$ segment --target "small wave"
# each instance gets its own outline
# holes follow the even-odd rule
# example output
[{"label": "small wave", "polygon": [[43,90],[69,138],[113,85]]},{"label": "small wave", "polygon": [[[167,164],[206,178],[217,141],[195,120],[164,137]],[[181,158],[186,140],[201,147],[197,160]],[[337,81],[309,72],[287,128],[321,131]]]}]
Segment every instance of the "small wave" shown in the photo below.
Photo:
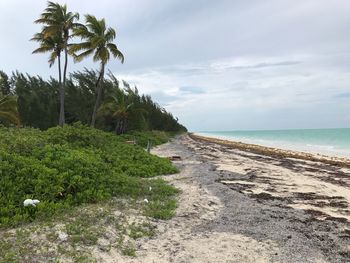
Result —
[{"label": "small wave", "polygon": [[333,150],[337,150],[337,147],[332,145],[326,145],[310,144],[306,144],[306,146],[312,148],[316,148],[328,150],[333,151]]},{"label": "small wave", "polygon": [[320,154],[341,157],[350,157],[350,149],[347,149],[340,146],[335,145],[317,144],[305,142],[295,142],[295,140],[278,140],[257,138],[253,138],[246,136],[232,136],[219,134],[205,133],[196,133],[199,135],[221,139],[234,141],[238,141],[244,143],[254,144],[264,146],[277,148],[281,149],[313,153],[314,154]]}]

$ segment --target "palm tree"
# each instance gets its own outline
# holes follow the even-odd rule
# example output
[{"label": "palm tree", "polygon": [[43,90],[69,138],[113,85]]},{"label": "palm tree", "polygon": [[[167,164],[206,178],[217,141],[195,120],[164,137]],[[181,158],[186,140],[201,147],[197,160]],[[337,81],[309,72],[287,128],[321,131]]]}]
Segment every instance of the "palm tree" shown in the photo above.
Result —
[{"label": "palm tree", "polygon": [[74,30],[74,34],[81,37],[84,42],[71,45],[71,51],[75,53],[81,51],[81,53],[75,55],[75,60],[78,62],[87,57],[93,54],[93,60],[96,62],[100,62],[100,71],[98,79],[96,85],[97,95],[92,115],[91,122],[91,126],[94,127],[95,126],[96,118],[97,111],[100,106],[104,79],[105,67],[111,56],[111,55],[115,58],[120,60],[122,64],[124,61],[124,56],[114,43],[112,43],[116,36],[115,30],[111,27],[107,28],[106,24],[104,19],[98,20],[95,16],[89,15],[85,15],[86,23],[86,27],[79,27]]},{"label": "palm tree", "polygon": [[59,80],[60,84],[62,79],[61,76],[61,55],[63,48],[63,43],[62,39],[59,35],[47,37],[46,36],[45,38],[43,33],[36,33],[30,41],[34,41],[39,42],[40,46],[32,52],[33,54],[50,52],[49,61],[48,59],[49,65],[50,67],[54,65],[54,64],[57,58],[58,61],[59,77]]},{"label": "palm tree", "polygon": [[[116,124],[115,129],[116,134],[124,134],[128,128],[130,120],[132,120],[135,122],[145,122],[145,116],[148,112],[144,109],[140,103],[140,98],[137,87],[131,88],[129,84],[123,81],[124,85],[124,89],[120,89],[118,88],[112,91],[112,95],[109,96],[105,103],[102,104],[98,110],[98,115],[106,117],[106,120],[111,120],[116,121],[115,124]],[[112,73],[110,73],[109,76],[114,82],[119,82]]]},{"label": "palm tree", "polygon": [[17,98],[11,95],[4,96],[0,94],[0,120],[4,122],[11,123],[13,123],[17,125],[20,124],[18,111],[17,106]]},{"label": "palm tree", "polygon": [[[60,90],[60,112],[59,123],[61,126],[64,124],[64,97],[62,102],[62,89],[64,90],[64,88],[62,88],[62,79],[61,60],[61,55],[63,48],[63,42],[62,37],[58,34],[55,35],[57,36],[49,37],[44,37],[44,33],[36,33],[31,40],[34,41],[39,42],[40,46],[32,52],[33,54],[50,52],[50,54],[48,62],[50,67],[52,67],[57,59],[58,63],[58,73],[59,77],[58,79]],[[63,111],[63,115],[61,112]],[[61,113],[63,117],[62,119]]]},{"label": "palm tree", "polygon": [[97,113],[98,115],[109,116],[113,119],[117,121],[116,123],[115,130],[116,134],[122,134],[126,131],[130,114],[134,107],[134,103],[129,101],[127,95],[123,94],[122,94],[118,100],[118,96],[111,96],[109,100],[102,104]]},{"label": "palm tree", "polygon": [[[67,6],[58,4],[59,3],[48,2],[48,6],[35,22],[44,25],[41,33],[36,34],[33,39],[40,42],[42,46],[33,52],[36,53],[56,50],[56,54],[51,53],[51,55],[49,62],[51,67],[55,59],[55,55],[58,59],[60,90],[60,104],[59,125],[63,126],[65,122],[64,109],[64,101],[68,59],[68,42],[72,35],[72,29],[82,26],[81,24],[74,22],[79,19],[79,14],[70,12],[67,11]],[[60,55],[63,50],[64,52],[64,59],[65,57],[63,72],[63,82],[61,79],[61,66]],[[57,49],[49,49],[46,45],[51,41],[50,46],[54,45]]]}]

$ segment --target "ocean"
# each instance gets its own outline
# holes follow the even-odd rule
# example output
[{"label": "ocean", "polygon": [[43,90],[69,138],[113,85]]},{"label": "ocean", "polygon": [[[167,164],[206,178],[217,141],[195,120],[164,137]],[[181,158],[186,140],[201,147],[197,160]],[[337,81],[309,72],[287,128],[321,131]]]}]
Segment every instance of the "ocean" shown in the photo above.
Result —
[{"label": "ocean", "polygon": [[301,129],[279,130],[262,130],[240,131],[216,131],[196,132],[196,134],[200,135],[228,140],[237,141],[265,146],[273,147],[283,149],[298,151],[313,153],[317,153],[331,156],[346,157],[350,157],[350,128],[338,128],[336,129]]}]

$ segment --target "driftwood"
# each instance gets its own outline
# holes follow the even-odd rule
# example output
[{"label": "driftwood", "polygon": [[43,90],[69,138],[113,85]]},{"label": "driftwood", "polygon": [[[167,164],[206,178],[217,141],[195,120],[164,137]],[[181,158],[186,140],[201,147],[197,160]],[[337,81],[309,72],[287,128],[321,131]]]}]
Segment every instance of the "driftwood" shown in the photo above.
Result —
[{"label": "driftwood", "polygon": [[180,161],[181,159],[181,157],[179,156],[173,155],[175,156],[171,156],[167,157],[169,160],[174,161]]}]

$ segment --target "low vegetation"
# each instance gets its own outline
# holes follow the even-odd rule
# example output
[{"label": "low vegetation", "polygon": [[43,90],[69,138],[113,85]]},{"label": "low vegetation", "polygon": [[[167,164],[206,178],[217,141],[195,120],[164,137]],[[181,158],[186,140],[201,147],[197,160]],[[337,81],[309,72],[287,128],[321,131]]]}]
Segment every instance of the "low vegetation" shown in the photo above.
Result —
[{"label": "low vegetation", "polygon": [[[173,197],[178,191],[160,179],[147,179],[158,175],[169,174],[177,172],[168,160],[148,154],[142,147],[124,143],[127,138],[98,130],[80,124],[76,124],[71,126],[57,127],[42,131],[30,128],[17,129],[13,128],[0,128],[0,174],[0,203],[0,227],[13,226],[26,222],[43,219],[84,203],[96,203],[116,197],[122,197],[140,200],[146,198],[151,201],[143,207],[144,212],[147,216],[164,219],[170,218],[176,206]],[[23,207],[23,201],[28,198],[41,200],[37,207]],[[136,140],[144,141],[152,136],[136,133],[132,135]],[[157,143],[165,139],[154,134]]]},{"label": "low vegetation", "polygon": [[132,202],[124,198],[114,198],[106,202],[83,205],[74,209],[50,218],[44,221],[39,221],[29,224],[17,227],[15,231],[10,229],[1,231],[0,250],[0,263],[20,262],[100,262],[100,255],[109,257],[111,250],[118,251],[123,257],[133,257],[137,256],[137,248],[139,242],[144,242],[153,237],[157,232],[157,226],[160,222],[156,219],[147,217],[141,214],[142,208],[146,205],[142,202]]}]

